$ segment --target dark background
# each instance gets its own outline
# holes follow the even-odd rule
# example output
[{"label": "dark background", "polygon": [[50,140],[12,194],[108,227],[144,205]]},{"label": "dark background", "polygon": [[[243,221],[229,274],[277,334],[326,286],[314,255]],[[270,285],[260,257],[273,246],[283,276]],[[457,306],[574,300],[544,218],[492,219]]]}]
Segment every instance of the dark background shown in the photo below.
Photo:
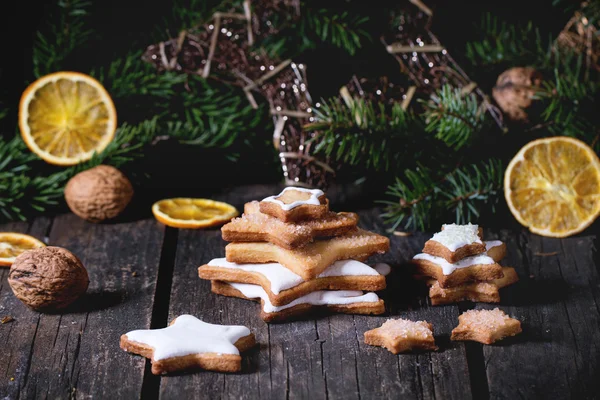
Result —
[{"label": "dark background", "polygon": [[[195,147],[186,147],[167,141],[148,149],[143,159],[127,168],[152,176],[137,183],[137,200],[146,203],[169,196],[192,196],[207,195],[216,190],[239,184],[277,182],[282,179],[280,166],[274,151],[270,145],[271,126],[266,120],[264,132],[257,132],[264,142],[255,145],[253,150],[246,150],[235,164],[226,160],[227,151],[215,149],[205,150]],[[555,37],[572,13],[563,11],[568,2],[554,7],[551,0],[506,1],[425,1],[434,11],[433,31],[474,81],[488,92],[500,71],[484,71],[471,68],[463,57],[466,42],[479,39],[478,26],[484,13],[489,12],[510,23],[525,24],[530,21],[540,28],[543,34]],[[86,72],[104,65],[133,49],[143,49],[148,45],[177,34],[177,27],[173,26],[168,33],[159,31],[172,14],[170,1],[105,0],[94,1],[89,22],[95,33],[93,39],[67,61],[75,70]],[[321,46],[298,56],[294,60],[308,64],[308,88],[314,99],[332,97],[353,75],[377,77],[386,74],[392,81],[405,82],[396,62],[385,50],[379,39],[379,34],[388,23],[390,7],[401,2],[331,0],[327,4],[342,11],[351,7],[357,14],[370,16],[367,28],[373,34],[371,39],[354,57],[330,46]],[[55,2],[36,1],[32,2],[16,2],[3,8],[1,19],[5,49],[0,55],[0,106],[9,108],[9,118],[0,121],[0,132],[7,137],[15,135],[18,103],[22,91],[33,80],[32,71],[31,49],[36,30],[43,26]],[[371,175],[360,191],[365,202],[383,198],[384,183],[392,181],[383,172]],[[495,141],[490,135],[492,153],[515,153],[509,140]],[[341,172],[340,181],[352,181],[356,176]],[[53,171],[52,167],[40,165],[40,171]]]}]

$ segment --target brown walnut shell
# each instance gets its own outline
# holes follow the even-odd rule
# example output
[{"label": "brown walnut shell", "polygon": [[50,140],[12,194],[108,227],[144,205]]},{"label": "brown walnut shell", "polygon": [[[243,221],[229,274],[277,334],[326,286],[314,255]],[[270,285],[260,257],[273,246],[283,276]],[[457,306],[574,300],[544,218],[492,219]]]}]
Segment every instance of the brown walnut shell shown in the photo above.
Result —
[{"label": "brown walnut shell", "polygon": [[69,306],[87,290],[89,283],[88,273],[78,258],[69,251],[63,248],[50,246],[24,252],[16,258],[10,269],[8,281],[16,297],[32,309],[39,311],[55,311]]},{"label": "brown walnut shell", "polygon": [[534,97],[542,82],[542,74],[530,67],[514,67],[503,72],[498,78],[492,93],[495,100],[509,120],[521,122],[528,122],[529,118],[526,109],[530,107],[534,100]]},{"label": "brown walnut shell", "polygon": [[101,165],[79,173],[70,179],[65,188],[65,199],[71,211],[80,217],[91,222],[99,222],[116,217],[124,210],[129,203],[133,195],[133,188],[127,177],[114,167],[105,165]]}]

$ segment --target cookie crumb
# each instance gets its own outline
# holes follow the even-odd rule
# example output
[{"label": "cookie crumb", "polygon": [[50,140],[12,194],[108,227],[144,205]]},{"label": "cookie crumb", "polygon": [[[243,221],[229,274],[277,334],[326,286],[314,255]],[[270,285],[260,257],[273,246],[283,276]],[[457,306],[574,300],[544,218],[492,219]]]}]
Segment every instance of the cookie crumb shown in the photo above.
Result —
[{"label": "cookie crumb", "polygon": [[132,277],[137,277],[138,275],[137,271],[133,271],[131,274]]},{"label": "cookie crumb", "polygon": [[3,324],[5,324],[11,322],[15,320],[12,316],[4,316],[4,317],[0,319],[0,323]]}]

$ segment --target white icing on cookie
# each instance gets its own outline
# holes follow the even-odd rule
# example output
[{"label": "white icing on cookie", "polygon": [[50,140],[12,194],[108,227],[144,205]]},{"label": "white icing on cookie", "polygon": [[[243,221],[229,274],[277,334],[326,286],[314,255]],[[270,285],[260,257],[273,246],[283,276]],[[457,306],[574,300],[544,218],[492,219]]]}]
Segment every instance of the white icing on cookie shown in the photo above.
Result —
[{"label": "white icing on cookie", "polygon": [[444,275],[449,275],[458,269],[481,264],[495,264],[495,261],[490,257],[484,254],[480,254],[475,256],[463,258],[463,259],[454,264],[450,263],[443,258],[442,257],[438,257],[423,253],[421,253],[414,256],[413,259],[420,260],[424,260],[429,261],[437,265],[442,268]]},{"label": "white icing on cookie", "polygon": [[482,242],[478,235],[478,225],[470,224],[465,225],[447,224],[443,225],[443,230],[433,235],[432,240],[441,244],[453,252],[462,247],[470,244],[477,243],[481,244]]},{"label": "white icing on cookie", "polygon": [[494,240],[492,241],[486,241],[484,242],[486,246],[486,251],[488,251],[492,248],[500,246],[504,243],[503,242],[499,240]]},{"label": "white icing on cookie", "polygon": [[389,264],[385,263],[377,263],[374,267],[375,270],[380,274],[386,276],[391,272],[391,267]]},{"label": "white icing on cookie", "polygon": [[[224,258],[218,258],[210,261],[207,265],[237,270],[260,273],[270,281],[271,292],[276,295],[285,290],[295,287],[304,282],[301,277],[278,263],[254,264],[238,264],[229,262]],[[379,275],[379,272],[364,263],[354,260],[344,260],[336,262],[330,266],[318,276],[318,278],[338,276],[372,276]]]},{"label": "white icing on cookie", "polygon": [[229,354],[239,354],[239,350],[234,345],[240,338],[250,335],[250,330],[244,326],[236,326],[218,325],[206,323],[191,315],[180,315],[170,326],[161,329],[135,330],[125,334],[129,340],[150,346],[154,349],[153,359],[158,360],[195,354],[206,353]]},{"label": "white icing on cookie", "polygon": [[375,293],[371,292],[365,294],[361,291],[342,290],[334,291],[329,291],[325,290],[313,292],[298,298],[288,304],[281,306],[273,306],[263,288],[257,285],[237,283],[227,283],[241,292],[246,297],[252,299],[262,299],[264,305],[263,310],[267,313],[272,313],[281,311],[299,304],[324,305],[337,305],[358,303],[365,302],[378,302],[379,298]]},{"label": "white icing on cookie", "polygon": [[[309,189],[297,187],[286,187],[280,194],[268,197],[262,200],[266,202],[272,202],[278,204],[283,210],[288,211],[301,205],[320,205],[319,197],[323,196],[324,192],[319,189]],[[283,203],[281,200],[277,200],[277,198],[283,195],[287,190],[294,190],[309,193],[312,195],[306,200],[300,200],[287,204]]]}]

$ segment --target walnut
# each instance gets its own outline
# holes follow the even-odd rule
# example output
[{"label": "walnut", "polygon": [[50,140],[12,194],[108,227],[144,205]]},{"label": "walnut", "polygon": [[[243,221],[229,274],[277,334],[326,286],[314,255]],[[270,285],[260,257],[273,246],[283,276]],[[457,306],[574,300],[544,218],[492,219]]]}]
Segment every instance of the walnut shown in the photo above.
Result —
[{"label": "walnut", "polygon": [[99,222],[116,217],[124,210],[130,201],[133,195],[133,188],[129,180],[117,169],[111,166],[101,165],[79,173],[70,179],[65,188],[65,199],[70,209],[78,216],[91,222]]},{"label": "walnut", "polygon": [[19,255],[15,260],[10,269],[8,281],[16,297],[32,309],[39,311],[55,311],[66,307],[87,291],[89,280],[87,272],[79,259],[69,251],[63,248],[50,246],[27,251]]},{"label": "walnut", "polygon": [[497,103],[509,120],[517,122],[529,122],[529,117],[526,109],[530,107],[534,101],[534,97],[542,82],[542,74],[530,67],[514,67],[503,72],[498,78],[492,94]]}]

